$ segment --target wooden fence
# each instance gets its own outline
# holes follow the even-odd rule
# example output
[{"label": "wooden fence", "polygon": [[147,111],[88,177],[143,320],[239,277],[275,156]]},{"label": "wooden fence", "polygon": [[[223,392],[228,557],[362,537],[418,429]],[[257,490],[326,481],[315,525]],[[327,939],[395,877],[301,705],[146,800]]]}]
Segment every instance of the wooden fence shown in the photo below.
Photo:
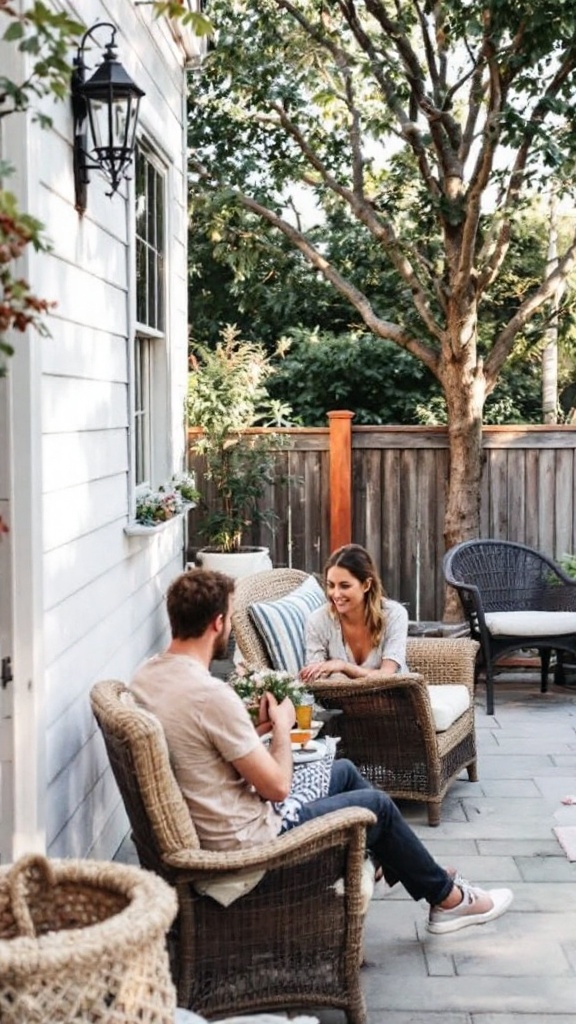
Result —
[{"label": "wooden fence", "polygon": [[[349,539],[365,545],[375,558],[390,596],[407,604],[411,619],[441,619],[444,593],[441,565],[444,552],[443,522],[448,461],[448,442],[445,428],[407,427],[350,427],[349,440],[351,459],[351,485],[348,489],[345,468],[331,477],[331,468],[346,466],[346,453],[341,451],[347,431],[319,428],[289,430],[291,446],[277,455],[277,481],[264,497],[265,505],[277,511],[277,527],[273,533],[265,527],[244,542],[269,545],[274,565],[287,565],[319,573],[334,543]],[[576,549],[576,427],[508,426],[483,428],[484,458],[481,503],[481,536],[520,541],[556,558]],[[197,534],[198,510],[192,511],[189,520],[190,558],[201,544]],[[342,507],[341,481],[350,494],[350,538],[341,533],[347,512]],[[197,472],[198,487],[209,495],[209,484],[204,482],[202,461],[191,453],[189,463]]]}]

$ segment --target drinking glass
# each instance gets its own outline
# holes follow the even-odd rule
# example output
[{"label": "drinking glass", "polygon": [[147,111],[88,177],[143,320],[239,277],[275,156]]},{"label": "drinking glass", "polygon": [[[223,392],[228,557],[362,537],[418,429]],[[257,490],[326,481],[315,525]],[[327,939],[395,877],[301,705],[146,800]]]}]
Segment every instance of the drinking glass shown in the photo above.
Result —
[{"label": "drinking glass", "polygon": [[314,699],[312,694],[304,694],[301,704],[295,707],[295,712],[297,724],[300,729],[310,729],[312,721]]}]

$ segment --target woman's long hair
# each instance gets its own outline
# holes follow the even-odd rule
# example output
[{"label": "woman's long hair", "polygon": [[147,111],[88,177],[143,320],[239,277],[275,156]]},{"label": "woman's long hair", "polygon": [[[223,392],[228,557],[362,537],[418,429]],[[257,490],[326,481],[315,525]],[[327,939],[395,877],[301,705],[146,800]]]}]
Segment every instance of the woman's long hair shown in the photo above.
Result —
[{"label": "woman's long hair", "polygon": [[[365,622],[374,646],[379,644],[384,630],[385,620],[382,605],[382,600],[386,595],[372,557],[360,544],[347,544],[334,551],[327,560],[324,571],[325,582],[327,585],[327,574],[329,569],[336,566],[343,567],[362,583],[370,580],[370,587],[364,594],[365,610]],[[335,610],[331,604],[331,613],[335,615]]]}]

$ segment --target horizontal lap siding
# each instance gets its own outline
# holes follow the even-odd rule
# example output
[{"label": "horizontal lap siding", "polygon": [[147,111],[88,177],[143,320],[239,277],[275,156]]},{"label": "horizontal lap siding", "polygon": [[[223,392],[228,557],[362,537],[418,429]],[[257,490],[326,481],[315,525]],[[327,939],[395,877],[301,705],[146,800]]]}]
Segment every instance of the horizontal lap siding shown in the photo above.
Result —
[{"label": "horizontal lap siding", "polygon": [[[446,432],[444,428],[352,427],[352,540],[365,545],[374,557],[390,596],[407,604],[411,618],[441,619],[444,599],[442,560],[444,552],[443,528],[449,455]],[[574,499],[576,432],[574,428],[486,427],[483,434],[480,535],[522,542],[556,558],[576,548],[576,511]],[[250,542],[270,545],[274,565],[292,564],[307,571],[319,571],[329,551],[328,432],[295,430],[289,455],[279,454],[279,466],[289,465],[289,487],[284,481],[266,494],[266,503],[279,514],[279,524],[274,538],[266,531],[253,530]],[[196,532],[200,511],[191,514],[189,536],[192,551],[199,541]]]},{"label": "horizontal lap siding", "polygon": [[[46,824],[48,853],[59,856],[112,855],[126,831],[126,821],[89,706],[89,688],[98,679],[111,676],[128,681],[139,663],[164,644],[169,633],[163,597],[169,582],[183,568],[184,520],[178,520],[153,537],[129,537],[123,532],[131,511],[129,480],[130,409],[129,370],[131,339],[130,262],[133,256],[131,219],[126,205],[132,186],[122,185],[118,194],[109,199],[106,184],[96,172],[91,174],[86,215],[80,219],[73,206],[70,105],[62,104],[55,110],[53,131],[41,134],[42,159],[37,166],[38,211],[53,242],[53,252],[38,263],[37,291],[58,301],[51,322],[52,335],[42,346],[42,406],[43,572],[47,801]],[[146,93],[141,106],[141,133],[158,147],[168,166],[168,310],[169,378],[166,450],[175,470],[181,467],[183,455],[182,412],[185,394],[187,362],[187,235],[186,186],[182,154],[185,76],[167,22],[155,20],[151,9],[124,3],[111,5],[121,13],[117,41],[121,61]],[[90,24],[111,14],[104,3],[75,3],[75,12]]]}]

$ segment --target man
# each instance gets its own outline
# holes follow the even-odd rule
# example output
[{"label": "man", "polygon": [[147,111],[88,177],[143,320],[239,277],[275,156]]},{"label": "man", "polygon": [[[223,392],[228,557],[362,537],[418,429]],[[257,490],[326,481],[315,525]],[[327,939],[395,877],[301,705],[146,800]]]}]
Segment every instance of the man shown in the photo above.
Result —
[{"label": "man", "polygon": [[284,800],[290,792],[292,779],[291,729],[295,720],[294,707],[288,698],[279,704],[270,693],[262,704],[259,724],[273,733],[268,748],[261,741],[243,703],[229,685],[209,674],[211,660],[225,655],[231,628],[234,581],[220,573],[198,569],[180,575],[169,587],[166,604],[173,638],[166,651],[153,657],[137,671],[131,687],[138,701],[158,717],[164,728],[173,766],[203,847],[218,850],[256,845],[276,836],[282,831],[342,807],[357,806],[367,808],[377,816],[377,823],[367,830],[367,847],[390,885],[400,881],[415,900],[426,899],[430,906],[428,929],[438,934],[496,919],[508,909],[514,897],[509,889],[482,891],[437,864],[404,820],[392,800],[383,792],[372,787],[346,758],[334,761],[327,796],[302,805],[296,822],[284,821],[273,805]]}]

